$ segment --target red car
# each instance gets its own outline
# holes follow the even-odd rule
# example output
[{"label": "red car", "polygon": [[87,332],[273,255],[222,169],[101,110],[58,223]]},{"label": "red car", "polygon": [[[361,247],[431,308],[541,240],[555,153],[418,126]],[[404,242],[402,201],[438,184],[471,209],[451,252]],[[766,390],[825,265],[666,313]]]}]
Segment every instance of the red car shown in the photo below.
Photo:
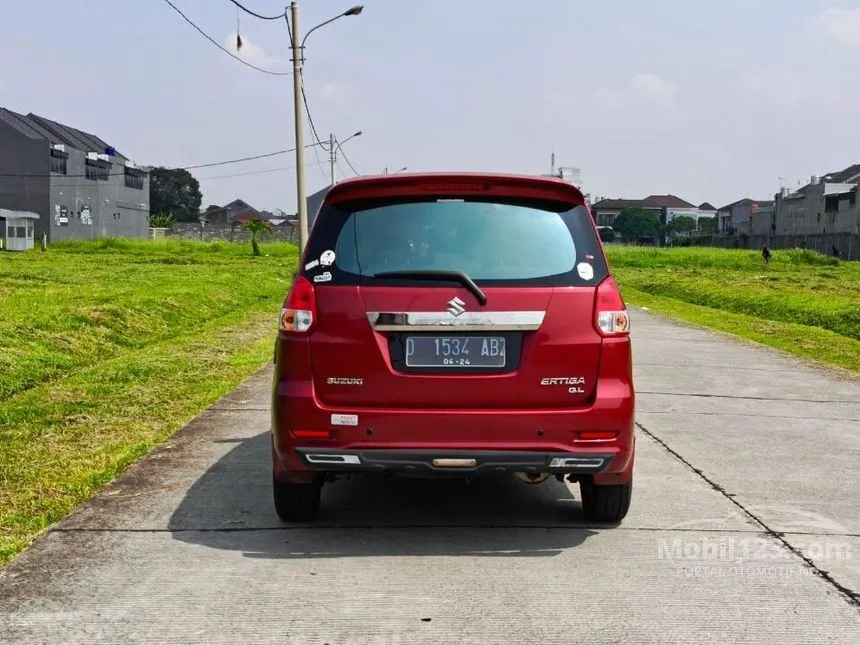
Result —
[{"label": "red car", "polygon": [[560,179],[500,174],[436,173],[387,175],[342,181],[330,190],[316,217],[295,282],[283,305],[275,357],[272,420],[274,507],[284,521],[312,520],[318,513],[323,483],[354,473],[377,473],[418,477],[468,477],[511,472],[525,482],[538,483],[550,477],[579,483],[585,518],[602,523],[624,519],[631,501],[634,454],[634,397],[628,311],[609,269],[596,228],[581,191]]}]

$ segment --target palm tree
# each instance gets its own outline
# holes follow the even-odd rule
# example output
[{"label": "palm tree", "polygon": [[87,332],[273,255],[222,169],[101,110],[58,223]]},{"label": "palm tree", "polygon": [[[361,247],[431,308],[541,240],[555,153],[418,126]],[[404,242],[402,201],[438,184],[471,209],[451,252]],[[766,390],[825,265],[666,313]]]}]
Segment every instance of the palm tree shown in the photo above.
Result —
[{"label": "palm tree", "polygon": [[252,219],[244,223],[244,227],[251,233],[252,252],[255,257],[260,255],[260,252],[258,242],[258,235],[267,235],[271,233],[271,224],[266,221],[258,219]]}]

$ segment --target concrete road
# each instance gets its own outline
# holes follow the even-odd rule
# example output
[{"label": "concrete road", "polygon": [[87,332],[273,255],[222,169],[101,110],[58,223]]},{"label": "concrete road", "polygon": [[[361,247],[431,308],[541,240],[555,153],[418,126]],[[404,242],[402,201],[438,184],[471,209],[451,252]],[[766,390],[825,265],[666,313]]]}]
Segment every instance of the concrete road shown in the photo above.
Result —
[{"label": "concrete road", "polygon": [[304,645],[466,643],[860,643],[860,382],[809,367],[768,350],[666,321],[637,310],[634,317],[640,448],[632,513],[619,528],[592,527],[582,522],[578,494],[555,482],[530,487],[510,480],[471,484],[404,482],[393,487],[376,481],[337,483],[325,489],[322,521],[312,526],[280,525],[271,508],[267,427],[270,371],[264,371],[208,411],[42,539],[0,574],[0,642],[20,645],[32,643],[291,643]]}]

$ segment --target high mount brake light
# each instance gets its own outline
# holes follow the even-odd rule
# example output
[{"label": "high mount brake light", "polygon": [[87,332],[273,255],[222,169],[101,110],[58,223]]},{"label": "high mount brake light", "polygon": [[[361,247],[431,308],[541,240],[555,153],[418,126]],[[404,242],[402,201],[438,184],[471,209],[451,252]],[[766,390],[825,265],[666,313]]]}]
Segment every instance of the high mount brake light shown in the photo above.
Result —
[{"label": "high mount brake light", "polygon": [[317,318],[314,287],[311,282],[302,276],[298,276],[289,293],[281,312],[279,328],[281,332],[302,334],[307,333],[311,330]]},{"label": "high mount brake light", "polygon": [[595,327],[600,334],[606,337],[630,335],[630,324],[629,315],[617,285],[613,278],[609,277],[601,283],[597,289],[595,299]]}]

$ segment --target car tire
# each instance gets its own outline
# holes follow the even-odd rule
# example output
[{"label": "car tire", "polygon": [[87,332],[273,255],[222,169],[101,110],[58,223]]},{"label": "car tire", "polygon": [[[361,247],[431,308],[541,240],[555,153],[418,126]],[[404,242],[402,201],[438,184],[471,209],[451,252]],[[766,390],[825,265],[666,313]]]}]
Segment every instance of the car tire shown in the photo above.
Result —
[{"label": "car tire", "polygon": [[284,522],[309,521],[316,519],[320,507],[322,482],[306,483],[292,483],[282,482],[273,477],[273,489],[275,510],[279,518]]},{"label": "car tire", "polygon": [[584,513],[587,520],[603,523],[617,523],[624,519],[628,512],[632,496],[632,481],[625,484],[615,485],[596,485],[592,482],[580,481],[580,488]]}]

